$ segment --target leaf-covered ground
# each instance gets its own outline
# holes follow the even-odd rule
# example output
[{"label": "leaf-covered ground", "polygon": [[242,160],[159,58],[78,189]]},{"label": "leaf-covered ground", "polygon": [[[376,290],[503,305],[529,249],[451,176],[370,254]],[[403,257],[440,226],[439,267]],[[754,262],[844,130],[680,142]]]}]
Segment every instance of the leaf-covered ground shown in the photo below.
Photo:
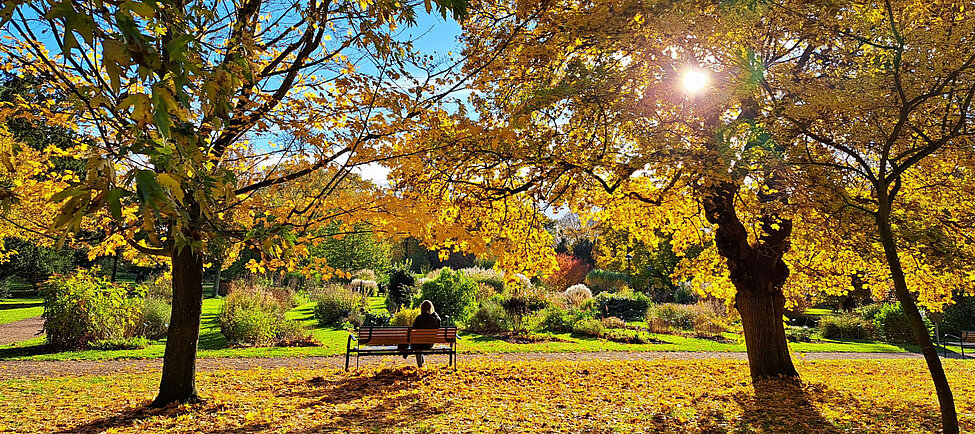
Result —
[{"label": "leaf-covered ground", "polygon": [[[939,429],[937,404],[922,360],[836,361],[801,361],[798,366],[806,384],[800,387],[775,382],[755,390],[748,380],[745,362],[721,360],[635,361],[631,362],[523,362],[473,361],[462,364],[457,371],[439,365],[421,370],[410,367],[376,367],[348,374],[335,370],[262,370],[201,372],[198,382],[206,402],[158,410],[145,410],[159,379],[156,371],[115,375],[7,380],[0,382],[0,431],[141,432],[207,431],[216,432],[273,431],[281,432],[356,431],[541,431],[806,432],[929,432]],[[954,389],[963,431],[975,429],[975,380],[972,361],[944,361]]]}]

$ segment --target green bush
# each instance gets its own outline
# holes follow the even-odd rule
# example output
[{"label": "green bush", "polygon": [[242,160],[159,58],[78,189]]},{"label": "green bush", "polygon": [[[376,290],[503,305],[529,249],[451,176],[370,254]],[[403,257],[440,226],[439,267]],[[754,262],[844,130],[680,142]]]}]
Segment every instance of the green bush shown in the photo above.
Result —
[{"label": "green bush", "polygon": [[587,318],[578,321],[573,326],[572,331],[574,334],[591,337],[602,337],[607,331],[600,320],[593,318]]},{"label": "green bush", "polygon": [[940,331],[942,335],[947,334],[951,334],[959,337],[962,330],[975,330],[975,297],[965,297],[957,299],[956,303],[946,306],[941,316],[941,320]]},{"label": "green bush", "polygon": [[593,318],[590,311],[579,309],[574,309],[566,310],[554,304],[543,310],[540,314],[542,318],[540,322],[539,327],[543,330],[557,333],[572,332],[574,323],[586,318]]},{"label": "green bush", "polygon": [[132,337],[116,339],[99,340],[91,343],[89,347],[95,350],[101,350],[105,351],[112,350],[133,350],[145,348],[151,344],[150,340],[143,336],[135,336],[137,337]]},{"label": "green bush", "polygon": [[629,279],[625,273],[601,269],[594,269],[586,275],[584,283],[595,293],[607,291],[615,291],[629,284]]},{"label": "green bush", "polygon": [[301,327],[295,327],[294,321],[285,320],[286,306],[271,293],[265,290],[255,288],[250,290],[234,290],[226,297],[223,309],[218,318],[221,331],[231,344],[246,344],[258,346],[268,346],[277,344],[283,341],[290,341],[295,340],[294,332]]},{"label": "green bush", "polygon": [[[917,343],[906,315],[899,303],[884,303],[877,314],[874,320],[874,325],[876,329],[877,337],[886,342],[895,343]],[[925,318],[923,319],[930,336],[930,330],[934,328],[929,319]]]},{"label": "green bush", "polygon": [[154,298],[145,297],[142,302],[143,303],[139,317],[135,323],[136,334],[151,339],[159,339],[167,334],[171,316],[172,307],[167,301]]},{"label": "green bush", "polygon": [[787,341],[792,342],[811,342],[812,338],[812,331],[809,327],[801,326],[785,326],[785,332]]},{"label": "green bush", "polygon": [[523,318],[548,306],[549,303],[544,294],[538,289],[533,287],[522,288],[512,292],[509,296],[503,297],[501,304],[512,324],[515,331],[525,331],[526,327],[524,325]]},{"label": "green bush", "polygon": [[873,335],[872,324],[856,314],[848,313],[847,314],[831,315],[822,316],[819,321],[819,326],[820,334],[823,338],[834,339],[870,339]]},{"label": "green bush", "polygon": [[616,317],[631,321],[638,321],[644,319],[649,305],[649,300],[644,294],[640,293],[632,294],[628,295],[620,293],[616,294],[604,292],[594,297],[595,307],[595,313],[597,317]]},{"label": "green bush", "polygon": [[414,297],[416,280],[410,269],[409,263],[401,263],[394,265],[390,272],[386,305],[389,312],[394,313],[404,306],[408,307]]},{"label": "green bush", "polygon": [[316,319],[321,326],[338,326],[354,313],[358,313],[362,308],[362,297],[346,288],[336,285],[331,285],[317,290],[311,297],[316,303],[314,310],[314,315]]},{"label": "green bush", "polygon": [[867,321],[872,322],[874,321],[876,317],[880,312],[883,306],[883,304],[876,303],[878,304],[869,304],[859,307],[855,311],[860,317]]},{"label": "green bush", "polygon": [[418,302],[424,300],[430,300],[445,324],[463,323],[473,312],[476,308],[476,294],[478,287],[477,283],[463,274],[449,269],[442,269],[435,279],[424,282],[421,287],[420,296],[414,299]]},{"label": "green bush", "polygon": [[388,313],[382,312],[370,312],[372,311],[363,313],[363,326],[384,327],[390,324],[391,317]]},{"label": "green bush", "polygon": [[509,331],[513,328],[509,317],[499,301],[497,296],[480,301],[478,308],[465,323],[467,330],[472,332],[482,334]]},{"label": "green bush", "polygon": [[84,348],[97,341],[106,340],[117,340],[132,336],[139,313],[139,299],[128,297],[129,287],[116,285],[103,278],[97,276],[95,270],[78,270],[77,272],[64,276],[54,276],[43,285],[42,292],[44,299],[44,327],[49,345],[59,350]]},{"label": "green bush", "polygon": [[606,331],[605,338],[615,342],[633,344],[646,344],[656,342],[658,341],[651,337],[648,333],[634,330],[615,329],[611,329]]},{"label": "green bush", "polygon": [[10,298],[10,288],[11,288],[9,279],[5,278],[0,280],[0,300]]},{"label": "green bush", "polygon": [[394,314],[393,315],[390,321],[390,326],[409,327],[414,323],[416,317],[420,314],[420,310],[417,308],[415,309],[401,309]]}]

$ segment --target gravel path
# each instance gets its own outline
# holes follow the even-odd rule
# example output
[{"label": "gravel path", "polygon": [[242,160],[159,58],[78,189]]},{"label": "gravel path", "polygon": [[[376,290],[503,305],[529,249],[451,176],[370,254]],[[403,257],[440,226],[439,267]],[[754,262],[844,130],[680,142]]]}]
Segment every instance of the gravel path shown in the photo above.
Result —
[{"label": "gravel path", "polygon": [[41,316],[30,318],[5,324],[0,324],[0,346],[8,345],[30,339],[40,335],[42,331],[44,320]]},{"label": "gravel path", "polygon": [[[0,361],[0,380],[37,377],[88,375],[104,375],[134,373],[159,373],[162,363],[161,359],[146,360],[66,361]],[[459,354],[458,359],[461,366],[468,360],[548,361],[558,360],[577,361],[676,360],[719,359],[747,360],[746,354],[735,352],[593,352],[589,353],[524,353],[502,354]],[[213,358],[199,359],[196,366],[199,371],[293,368],[302,369],[344,368],[344,356],[326,357],[284,358]],[[797,356],[804,360],[872,359],[891,359],[920,358],[920,354],[906,353],[802,353]],[[412,357],[407,360],[393,356],[379,357],[374,356],[360,358],[360,366],[379,365],[411,365],[416,362]],[[428,356],[428,363],[441,364],[447,359],[443,356]]]}]

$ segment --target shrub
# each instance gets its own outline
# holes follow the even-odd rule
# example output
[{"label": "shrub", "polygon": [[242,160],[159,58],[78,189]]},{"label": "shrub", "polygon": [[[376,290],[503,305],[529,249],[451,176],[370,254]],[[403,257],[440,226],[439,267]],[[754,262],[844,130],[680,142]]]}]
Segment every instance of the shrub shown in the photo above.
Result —
[{"label": "shrub", "polygon": [[9,279],[5,278],[0,280],[0,300],[10,298],[10,288],[11,288],[10,284]]},{"label": "shrub", "polygon": [[390,326],[396,326],[407,327],[411,326],[421,311],[417,308],[415,309],[401,309],[396,312],[392,317],[390,321]]},{"label": "shrub", "polygon": [[589,271],[589,266],[582,260],[570,254],[564,253],[560,253],[555,257],[559,267],[552,275],[545,279],[545,282],[549,288],[558,291],[563,290],[574,285],[581,284],[585,281],[586,276]]},{"label": "shrub", "polygon": [[441,270],[435,279],[427,281],[422,284],[418,300],[430,300],[446,324],[452,324],[465,321],[476,308],[475,298],[477,290],[476,282],[462,274],[445,268]]},{"label": "shrub", "polygon": [[962,330],[975,330],[975,297],[965,297],[957,299],[956,303],[946,306],[941,317],[941,334],[951,334],[959,337]]},{"label": "shrub", "polygon": [[403,306],[409,306],[414,295],[416,279],[410,269],[409,263],[399,263],[394,266],[390,273],[386,305],[389,312],[394,313],[398,311]]},{"label": "shrub", "polygon": [[[874,320],[874,325],[876,329],[877,337],[887,342],[896,343],[917,343],[906,315],[899,303],[886,303],[882,305]],[[923,318],[927,329],[929,331],[934,327],[927,318]]]},{"label": "shrub", "polygon": [[590,288],[596,292],[611,291],[617,290],[628,284],[628,276],[624,273],[601,269],[594,269],[587,274],[584,283]]},{"label": "shrub", "polygon": [[296,327],[293,322],[285,319],[286,307],[267,290],[253,288],[249,290],[238,290],[230,293],[226,298],[223,309],[218,318],[221,331],[231,344],[246,344],[258,346],[266,346],[273,345],[285,340],[293,340]]},{"label": "shrub", "polygon": [[577,284],[567,288],[565,292],[566,299],[576,307],[581,306],[586,301],[593,298],[591,291],[583,284]]},{"label": "shrub", "polygon": [[699,312],[697,316],[694,319],[694,331],[696,336],[703,337],[714,337],[719,336],[728,329],[727,323],[720,317]]},{"label": "shrub", "polygon": [[604,327],[608,329],[622,329],[626,328],[626,322],[618,317],[606,317],[601,320]]},{"label": "shrub", "polygon": [[868,339],[872,337],[872,328],[870,323],[866,321],[857,314],[847,313],[848,314],[830,315],[822,316],[819,321],[819,325],[820,335],[825,338],[834,339],[847,339],[851,338],[860,339]]},{"label": "shrub", "polygon": [[525,288],[514,292],[509,296],[503,299],[501,304],[516,331],[521,331],[525,330],[522,317],[545,308],[549,303],[543,294],[534,288]]},{"label": "shrub", "polygon": [[376,296],[378,293],[378,286],[377,282],[373,280],[368,280],[354,279],[349,283],[349,288],[354,291],[358,292],[366,296]]},{"label": "shrub", "polygon": [[377,276],[374,270],[368,269],[361,269],[351,274],[353,280],[377,281]]},{"label": "shrub", "polygon": [[511,322],[508,316],[497,297],[493,297],[481,301],[478,308],[466,322],[466,330],[476,333],[493,333],[511,330],[512,328]]},{"label": "shrub", "polygon": [[492,269],[487,269],[476,267],[461,269],[459,271],[479,284],[486,285],[492,288],[496,294],[504,291],[504,275],[502,272]]},{"label": "shrub", "polygon": [[652,331],[660,333],[669,333],[676,330],[693,330],[697,313],[690,306],[671,303],[665,303],[650,307],[647,311],[646,319]]},{"label": "shrub", "polygon": [[136,335],[143,336],[152,339],[159,339],[167,334],[171,316],[172,307],[168,302],[160,299],[146,297],[143,302],[140,314],[135,324]]},{"label": "shrub", "polygon": [[146,298],[168,301],[172,301],[172,280],[168,275],[162,274],[157,274],[153,275],[150,275],[145,281],[138,285],[140,289],[144,292]]},{"label": "shrub", "polygon": [[150,340],[143,336],[135,336],[137,337],[132,337],[113,339],[98,340],[91,343],[89,348],[96,350],[101,350],[105,351],[110,350],[133,350],[145,348],[151,344]]},{"label": "shrub", "polygon": [[594,299],[597,317],[618,317],[627,320],[635,321],[644,319],[649,303],[649,299],[641,293],[627,295],[607,293],[599,293]]},{"label": "shrub", "polygon": [[362,299],[361,295],[356,294],[346,288],[336,285],[330,285],[317,290],[311,297],[316,303],[314,310],[314,315],[319,324],[323,326],[338,326],[352,314],[359,311],[362,306]]},{"label": "shrub", "polygon": [[104,340],[117,340],[131,336],[139,314],[139,300],[128,297],[128,287],[114,284],[103,278],[97,276],[95,270],[79,270],[67,276],[54,276],[43,285],[42,292],[44,299],[44,326],[49,344],[56,349],[71,349],[84,348],[94,342]]},{"label": "shrub", "polygon": [[601,337],[607,332],[601,321],[594,318],[586,318],[578,321],[573,325],[572,332],[578,335],[593,337]]},{"label": "shrub", "polygon": [[785,326],[785,332],[787,341],[792,342],[811,342],[812,335],[812,331],[809,327],[801,326]]},{"label": "shrub", "polygon": [[606,332],[605,338],[612,341],[631,344],[646,344],[655,342],[659,342],[657,340],[652,338],[648,333],[634,330],[612,329]]},{"label": "shrub", "polygon": [[568,332],[572,332],[574,324],[583,319],[592,318],[591,313],[584,310],[576,309],[566,310],[554,305],[550,305],[540,313],[541,319],[539,327],[543,330],[559,333]]},{"label": "shrub", "polygon": [[362,326],[371,326],[382,327],[389,326],[391,317],[388,313],[382,312],[374,312],[368,311],[363,314],[363,319]]},{"label": "shrub", "polygon": [[883,304],[879,303],[869,304],[859,307],[854,311],[862,318],[868,321],[873,322],[882,309]]}]

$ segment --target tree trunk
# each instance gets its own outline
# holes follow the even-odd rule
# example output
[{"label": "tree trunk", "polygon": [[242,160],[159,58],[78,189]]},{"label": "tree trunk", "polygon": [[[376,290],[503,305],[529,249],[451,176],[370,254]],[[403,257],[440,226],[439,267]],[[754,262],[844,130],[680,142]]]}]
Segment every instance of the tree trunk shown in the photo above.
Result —
[{"label": "tree trunk", "polygon": [[199,400],[195,385],[195,365],[202,309],[203,257],[188,246],[175,250],[172,255],[173,305],[163,364],[163,370],[159,394],[152,404],[153,407],[160,407],[173,403],[195,402]]},{"label": "tree trunk", "polygon": [[223,260],[216,262],[215,274],[212,293],[212,297],[215,297],[219,295],[219,291],[223,264]]},{"label": "tree trunk", "polygon": [[940,406],[944,433],[949,434],[959,433],[959,427],[952,392],[936,349],[933,344],[913,297],[908,289],[889,220],[889,207],[882,203],[879,211],[876,215],[879,233],[894,285],[895,295],[900,303],[923,355],[933,380]]},{"label": "tree trunk", "polygon": [[791,221],[779,218],[776,214],[762,215],[760,219],[764,233],[754,245],[749,244],[747,232],[736,212],[735,199],[740,187],[732,181],[714,181],[700,192],[705,215],[709,222],[717,226],[715,233],[715,243],[719,252],[727,261],[731,280],[737,289],[736,307],[741,315],[752,382],[779,377],[798,378],[786,340],[783,319],[785,300],[782,287],[789,275],[789,268],[781,258],[788,249],[792,226]]},{"label": "tree trunk", "polygon": [[793,364],[785,335],[783,321],[785,298],[781,290],[775,291],[752,291],[739,288],[736,297],[736,306],[741,316],[751,377],[754,382],[769,378],[783,377],[798,378],[798,374]]}]

